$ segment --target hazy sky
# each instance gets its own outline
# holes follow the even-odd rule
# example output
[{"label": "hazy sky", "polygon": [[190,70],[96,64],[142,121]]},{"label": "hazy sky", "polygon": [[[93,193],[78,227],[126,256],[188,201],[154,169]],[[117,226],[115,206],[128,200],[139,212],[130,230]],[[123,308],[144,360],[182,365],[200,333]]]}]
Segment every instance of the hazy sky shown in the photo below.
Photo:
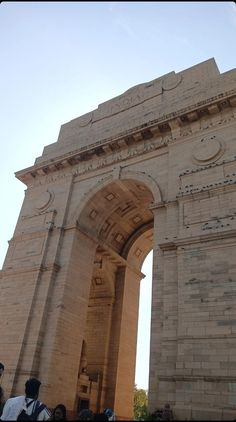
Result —
[{"label": "hazy sky", "polygon": [[[33,165],[36,157],[42,156],[43,147],[56,141],[62,124],[96,108],[101,103],[123,93],[132,86],[152,80],[172,71],[178,72],[210,58],[214,57],[221,73],[235,68],[236,56],[236,6],[234,2],[156,2],[1,2],[0,7],[0,41],[1,45],[0,64],[0,94],[1,104],[0,123],[1,157],[0,176],[1,186],[0,229],[0,269],[8,247],[7,241],[12,237],[24,196],[25,186],[15,178],[14,172]],[[139,351],[140,359],[137,363],[136,381],[139,387],[148,388],[148,339],[150,312],[150,294],[151,278],[149,274],[141,285],[141,307],[143,318],[140,324],[144,333],[139,339]],[[147,273],[151,265],[149,260]]]}]

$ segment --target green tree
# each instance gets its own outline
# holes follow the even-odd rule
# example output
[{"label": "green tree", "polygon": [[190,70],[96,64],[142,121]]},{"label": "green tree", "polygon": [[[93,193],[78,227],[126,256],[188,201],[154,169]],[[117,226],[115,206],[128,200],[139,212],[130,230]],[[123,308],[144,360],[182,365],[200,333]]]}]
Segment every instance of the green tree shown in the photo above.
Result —
[{"label": "green tree", "polygon": [[142,389],[138,389],[136,385],[134,387],[134,417],[137,421],[137,419],[146,418],[148,414],[148,407],[147,409],[148,401],[148,395],[146,390]]}]

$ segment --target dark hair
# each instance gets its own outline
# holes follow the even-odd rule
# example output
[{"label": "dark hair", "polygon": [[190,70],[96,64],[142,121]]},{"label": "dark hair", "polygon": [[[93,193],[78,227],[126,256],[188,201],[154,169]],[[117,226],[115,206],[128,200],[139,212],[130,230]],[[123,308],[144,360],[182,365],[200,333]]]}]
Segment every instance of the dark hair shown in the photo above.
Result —
[{"label": "dark hair", "polygon": [[60,409],[63,415],[63,419],[66,420],[66,409],[65,405],[61,404],[59,404],[54,408],[53,412],[53,416],[55,415],[55,411],[58,409]]},{"label": "dark hair", "polygon": [[4,366],[0,361],[0,369],[3,369],[4,371]]},{"label": "dark hair", "polygon": [[108,408],[107,407],[104,411],[104,413],[108,418],[113,416],[113,412],[112,409]]},{"label": "dark hair", "polygon": [[89,409],[82,409],[77,416],[76,420],[78,421],[82,420],[85,421],[89,421],[94,420],[94,413]]},{"label": "dark hair", "polygon": [[25,393],[27,397],[34,398],[37,396],[38,396],[39,390],[39,386],[40,388],[41,382],[37,379],[35,378],[31,378],[27,380],[25,384]]}]

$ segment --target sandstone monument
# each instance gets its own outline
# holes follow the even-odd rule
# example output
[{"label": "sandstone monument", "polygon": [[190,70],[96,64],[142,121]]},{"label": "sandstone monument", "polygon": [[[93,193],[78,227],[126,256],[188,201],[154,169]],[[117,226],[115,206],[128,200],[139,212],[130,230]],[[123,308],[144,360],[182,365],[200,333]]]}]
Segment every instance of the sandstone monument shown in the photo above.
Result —
[{"label": "sandstone monument", "polygon": [[7,394],[21,394],[25,380],[31,375],[42,380],[41,399],[51,407],[62,401],[71,413],[88,406],[96,412],[111,406],[119,419],[131,419],[133,414],[132,405],[134,381],[140,280],[143,276],[141,269],[145,257],[153,248],[153,275],[149,393],[149,408],[151,412],[169,402],[177,419],[236,419],[236,114],[236,69],[220,74],[213,58],[178,73],[171,72],[161,77],[134,87],[119,96],[101,104],[93,111],[62,125],[57,142],[45,147],[42,156],[36,159],[33,166],[17,172],[15,176],[27,186],[23,204],[1,273],[1,294],[0,298],[1,330],[0,359],[5,365],[4,386]]}]

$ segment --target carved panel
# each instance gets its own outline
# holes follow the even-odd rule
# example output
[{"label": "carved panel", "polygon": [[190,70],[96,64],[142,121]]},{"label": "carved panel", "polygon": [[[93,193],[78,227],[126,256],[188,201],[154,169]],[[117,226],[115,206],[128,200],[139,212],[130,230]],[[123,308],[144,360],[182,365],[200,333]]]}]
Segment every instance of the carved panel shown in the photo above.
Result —
[{"label": "carved panel", "polygon": [[218,186],[218,184],[222,184],[222,182],[225,179],[223,171],[223,166],[216,166],[208,168],[204,169],[204,168],[194,172],[181,175],[181,185],[179,189],[182,194],[199,192],[206,188],[210,189]]},{"label": "carved panel", "polygon": [[98,213],[97,212],[94,208],[90,213],[89,216],[93,221],[96,217]]},{"label": "carved panel", "polygon": [[20,241],[16,243],[14,249],[13,254],[13,258],[11,259],[16,260],[21,259],[38,255],[41,255],[42,253],[43,248],[45,240],[45,237],[41,237],[39,238],[29,239]]},{"label": "carved panel", "polygon": [[109,201],[112,201],[115,197],[116,196],[112,193],[109,193],[109,194],[104,197]]},{"label": "carved panel", "polygon": [[102,227],[100,231],[99,236],[101,236],[101,238],[106,239],[107,239],[110,233],[115,226],[117,224],[115,223],[111,220],[106,220]]},{"label": "carved panel", "polygon": [[186,225],[204,222],[214,219],[219,219],[236,215],[236,192],[231,192],[209,198],[198,200],[190,201],[184,204],[184,224]]},{"label": "carved panel", "polygon": [[140,222],[141,220],[142,222],[142,217],[139,215],[137,215],[133,217],[132,220],[134,224],[136,224]]},{"label": "carved panel", "polygon": [[135,255],[136,257],[140,257],[140,255],[141,255],[143,251],[141,249],[137,248],[135,251]]},{"label": "carved panel", "polygon": [[117,207],[116,213],[121,216],[123,217],[128,213],[136,209],[137,208],[135,204],[133,203],[128,203],[124,204],[125,205],[119,207],[118,209]]},{"label": "carved panel", "polygon": [[27,230],[29,230],[41,227],[43,228],[45,223],[45,214],[39,214],[41,215],[36,215],[24,217],[22,219],[22,225],[24,229],[24,231]]},{"label": "carved panel", "polygon": [[117,233],[115,236],[115,239],[118,243],[122,243],[124,240],[124,238],[122,234],[121,233]]}]

